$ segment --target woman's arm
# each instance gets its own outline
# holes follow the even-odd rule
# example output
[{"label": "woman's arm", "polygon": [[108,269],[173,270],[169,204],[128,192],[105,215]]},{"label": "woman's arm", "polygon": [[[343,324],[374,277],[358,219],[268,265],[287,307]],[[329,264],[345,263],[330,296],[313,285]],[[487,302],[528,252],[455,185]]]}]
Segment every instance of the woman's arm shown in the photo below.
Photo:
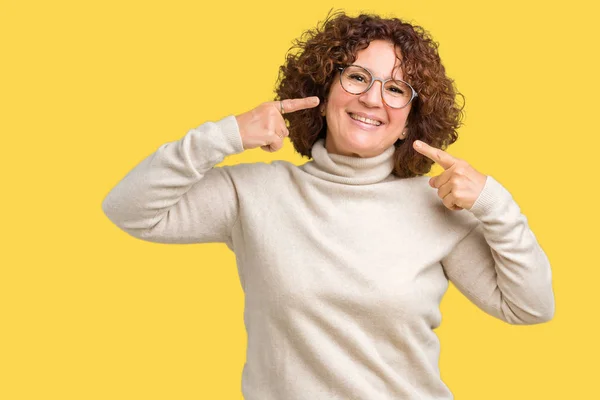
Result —
[{"label": "woman's arm", "polygon": [[471,212],[478,220],[472,229],[452,250],[442,261],[446,275],[462,293],[485,312],[511,324],[534,324],[548,321],[554,317],[555,303],[551,280],[552,276],[549,260],[537,241],[518,205],[507,190],[492,177],[488,176],[483,190],[471,209],[459,212]]},{"label": "woman's arm", "polygon": [[281,112],[289,113],[316,107],[319,103],[319,97],[312,97],[265,102],[253,109],[238,116],[229,116],[217,122],[208,122],[188,132],[182,139],[162,145],[156,152],[145,159],[124,177],[103,201],[102,208],[110,220],[123,230],[135,237],[148,241],[163,243],[189,243],[224,242],[233,250],[231,233],[238,217],[239,202],[238,195],[231,173],[233,169],[245,167],[241,165],[212,168],[227,156],[257,147],[269,152],[277,151],[282,148],[284,138],[290,134]]},{"label": "woman's arm", "polygon": [[231,249],[231,231],[238,215],[238,200],[235,186],[229,174],[229,167],[212,168],[228,155],[242,152],[244,148],[235,116],[229,116],[217,122],[207,122],[191,130],[179,140],[161,145],[158,150],[143,160],[132,170],[111,190],[103,201],[102,208],[107,217],[122,230],[137,238],[147,241],[161,243],[185,243],[226,242]]}]

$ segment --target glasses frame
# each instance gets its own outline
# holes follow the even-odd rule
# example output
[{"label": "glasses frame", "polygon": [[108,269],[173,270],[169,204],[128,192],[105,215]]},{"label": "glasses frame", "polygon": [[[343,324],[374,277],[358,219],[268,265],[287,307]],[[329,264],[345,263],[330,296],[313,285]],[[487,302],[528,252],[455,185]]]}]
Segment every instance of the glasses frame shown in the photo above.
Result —
[{"label": "glasses frame", "polygon": [[[341,66],[336,67],[340,72],[339,81],[340,79],[340,85],[344,91],[352,95],[360,95],[365,93],[369,91],[373,85],[375,81],[381,82],[381,97],[383,102],[389,107],[395,109],[401,109],[407,107],[418,95],[415,89],[407,82],[399,79],[395,79],[391,78],[384,80],[380,78],[375,77],[371,71],[366,68],[355,64],[351,64],[353,65]],[[371,81],[368,87],[363,91],[359,93],[353,93],[346,90],[342,82],[342,77],[345,69],[349,67],[358,67],[366,71],[371,77]],[[412,90],[412,95],[410,99],[407,104],[401,107],[394,107],[390,105],[385,101],[384,94],[384,88],[385,84],[390,81],[396,81],[401,82],[407,85]]]}]

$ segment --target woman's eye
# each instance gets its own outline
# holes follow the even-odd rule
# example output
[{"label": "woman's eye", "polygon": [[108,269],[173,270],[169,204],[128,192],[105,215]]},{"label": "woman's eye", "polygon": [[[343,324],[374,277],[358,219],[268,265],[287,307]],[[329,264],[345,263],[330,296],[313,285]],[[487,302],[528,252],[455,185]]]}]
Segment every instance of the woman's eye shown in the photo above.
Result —
[{"label": "woman's eye", "polygon": [[397,87],[389,87],[388,90],[398,94],[403,94],[404,92],[401,88]]},{"label": "woman's eye", "polygon": [[350,74],[350,79],[356,80],[361,82],[365,80],[365,78],[363,76],[355,74],[351,75]]}]

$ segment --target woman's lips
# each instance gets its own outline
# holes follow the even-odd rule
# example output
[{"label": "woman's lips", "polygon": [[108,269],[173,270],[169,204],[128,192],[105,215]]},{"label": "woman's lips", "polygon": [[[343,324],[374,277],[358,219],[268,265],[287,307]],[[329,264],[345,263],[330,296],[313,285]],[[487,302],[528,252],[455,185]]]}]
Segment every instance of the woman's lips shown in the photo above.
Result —
[{"label": "woman's lips", "polygon": [[349,119],[356,125],[362,129],[368,131],[373,131],[379,128],[384,125],[382,122],[382,124],[378,126],[365,123],[354,119],[347,113]]}]

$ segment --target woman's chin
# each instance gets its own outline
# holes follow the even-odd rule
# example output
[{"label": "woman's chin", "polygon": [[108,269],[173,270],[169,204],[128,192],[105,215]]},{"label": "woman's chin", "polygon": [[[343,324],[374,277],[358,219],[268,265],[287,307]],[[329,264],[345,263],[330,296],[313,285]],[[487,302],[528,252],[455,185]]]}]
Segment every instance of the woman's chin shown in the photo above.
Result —
[{"label": "woman's chin", "polygon": [[348,137],[344,139],[343,147],[348,150],[357,153],[373,153],[378,146],[379,142],[377,135],[371,132],[360,131],[358,132],[354,132]]},{"label": "woman's chin", "polygon": [[336,154],[349,155],[363,157],[369,157],[373,154],[377,153],[381,143],[381,138],[377,131],[367,131],[355,126],[345,126],[345,135],[332,135],[331,132],[327,132],[328,137],[335,137],[334,143],[328,144],[326,139],[326,145],[328,152]]},{"label": "woman's chin", "polygon": [[351,141],[347,141],[339,145],[341,153],[357,157],[372,157],[376,153],[378,148],[377,143],[372,141],[358,140],[353,140]]}]

